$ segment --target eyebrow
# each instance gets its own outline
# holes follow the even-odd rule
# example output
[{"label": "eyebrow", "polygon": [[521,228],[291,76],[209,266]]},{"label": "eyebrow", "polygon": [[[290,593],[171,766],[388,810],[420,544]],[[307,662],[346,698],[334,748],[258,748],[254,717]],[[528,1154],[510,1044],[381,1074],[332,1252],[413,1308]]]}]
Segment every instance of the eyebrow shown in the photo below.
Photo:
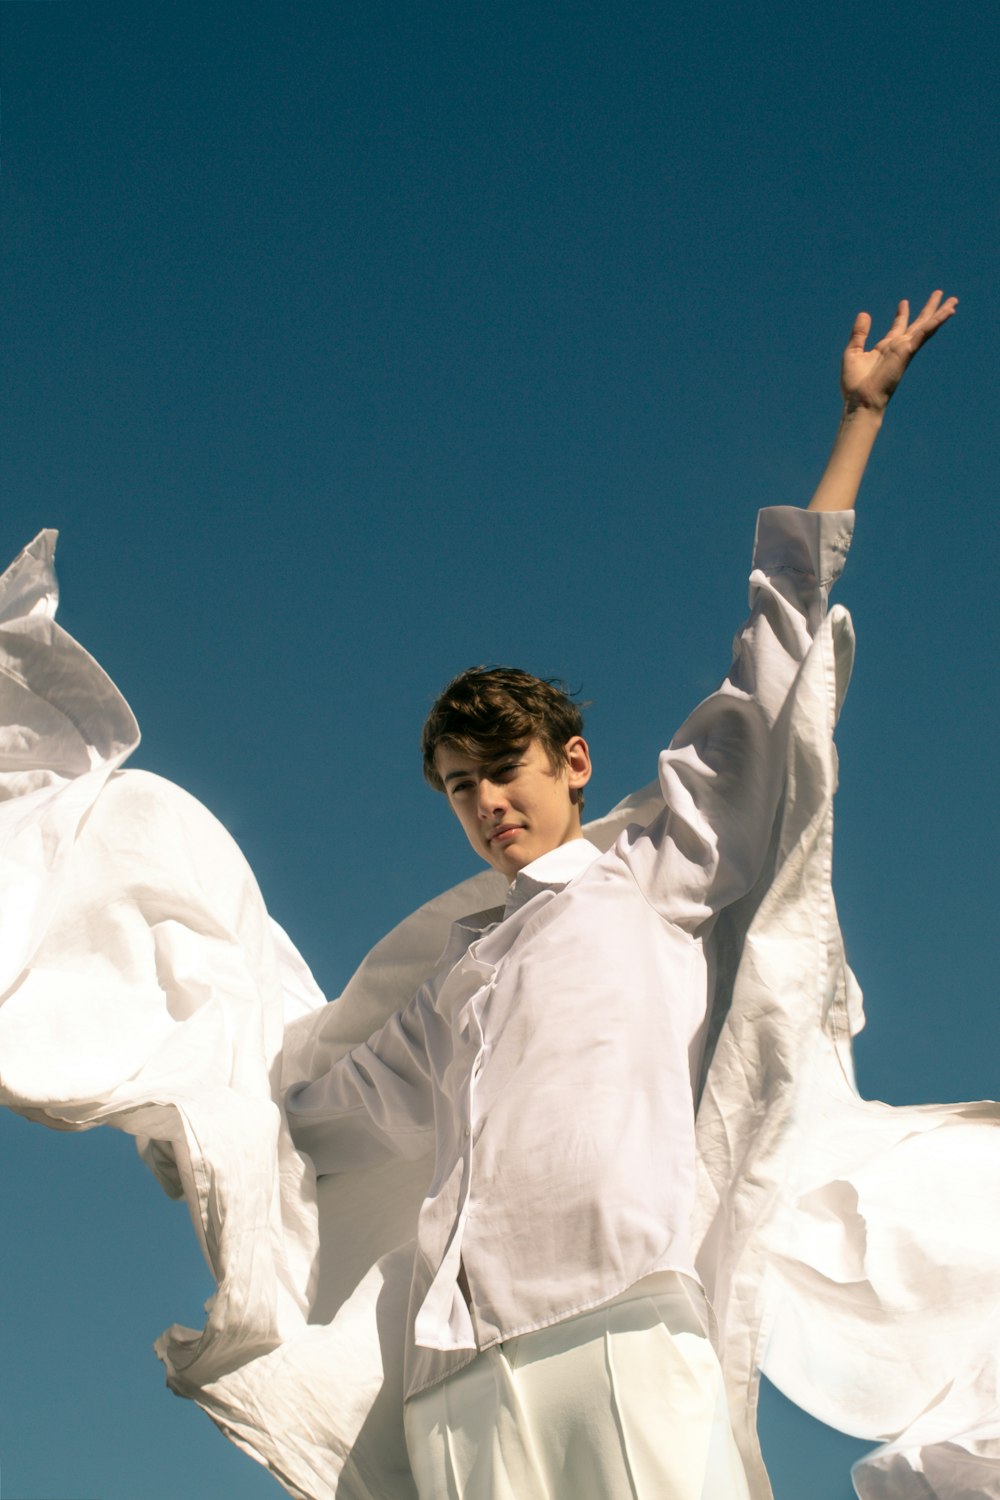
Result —
[{"label": "eyebrow", "polygon": [[447,786],[452,781],[476,774],[478,770],[487,767],[494,767],[509,759],[520,760],[523,756],[525,747],[521,746],[502,751],[496,756],[462,769],[458,769],[448,773],[442,778],[443,784]]}]

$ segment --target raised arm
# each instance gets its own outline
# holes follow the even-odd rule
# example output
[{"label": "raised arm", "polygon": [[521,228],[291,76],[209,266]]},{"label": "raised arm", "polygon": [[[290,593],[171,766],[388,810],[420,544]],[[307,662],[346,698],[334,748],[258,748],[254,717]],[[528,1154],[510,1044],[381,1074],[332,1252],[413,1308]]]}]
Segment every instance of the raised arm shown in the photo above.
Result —
[{"label": "raised arm", "polygon": [[936,289],[914,321],[909,321],[909,303],[903,300],[887,333],[870,351],[864,347],[872,324],[869,313],[858,313],[842,360],[841,383],[844,405],[838,432],[828,461],[808,509],[831,511],[852,509],[873,446],[881,426],[885,409],[908,364],[919,349],[957,309],[957,297],[942,300],[943,292]]}]

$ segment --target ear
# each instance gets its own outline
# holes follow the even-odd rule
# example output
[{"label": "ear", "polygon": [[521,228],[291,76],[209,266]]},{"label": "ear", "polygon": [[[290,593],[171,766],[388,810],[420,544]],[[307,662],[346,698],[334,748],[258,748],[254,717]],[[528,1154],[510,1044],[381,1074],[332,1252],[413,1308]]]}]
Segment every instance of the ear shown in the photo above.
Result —
[{"label": "ear", "polygon": [[590,780],[592,773],[592,765],[588,745],[582,736],[573,736],[564,746],[567,781],[570,790],[580,789]]}]

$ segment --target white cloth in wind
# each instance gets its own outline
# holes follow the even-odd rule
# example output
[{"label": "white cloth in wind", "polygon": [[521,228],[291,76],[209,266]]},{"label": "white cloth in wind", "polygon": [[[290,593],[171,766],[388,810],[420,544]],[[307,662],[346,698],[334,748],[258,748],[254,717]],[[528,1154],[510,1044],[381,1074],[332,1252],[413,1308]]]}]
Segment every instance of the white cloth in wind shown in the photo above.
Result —
[{"label": "white cloth in wind", "polygon": [[[204,1331],[172,1327],[158,1344],[173,1389],[196,1400],[229,1435],[303,1500],[414,1500],[401,1429],[402,1347],[416,1216],[428,1179],[400,1159],[316,1183],[291,1144],[278,1102],[283,1084],[320,1075],[334,1058],[367,1039],[432,973],[452,920],[503,899],[491,871],[425,905],[374,949],[334,1006],[324,1007],[304,963],[269,920],[247,865],[221,827],[193,799],[152,775],[117,770],[138,738],[129,710],[99,666],[56,625],[51,533],[42,535],[3,576],[0,604],[0,1102],[61,1129],[109,1123],[173,1149],[146,1153],[168,1187],[183,1193],[218,1284]],[[757,1363],[795,1400],[844,1431],[891,1441],[855,1471],[863,1500],[1000,1500],[999,1328],[985,1310],[1000,1306],[1000,1206],[987,1187],[1000,1169],[1000,1109],[992,1104],[894,1109],[859,1099],[852,1083],[848,1037],[860,1022],[860,1000],[844,960],[829,881],[835,759],[830,735],[851,660],[848,619],[836,609],[803,660],[790,701],[785,783],[764,872],[754,889],[720,916],[712,935],[715,996],[707,1073],[698,1113],[697,1267],[717,1312],[725,1377],[752,1480],[766,1493],[752,1454]],[[653,786],[587,830],[592,842],[607,849],[628,823],[649,824],[663,805]]]}]

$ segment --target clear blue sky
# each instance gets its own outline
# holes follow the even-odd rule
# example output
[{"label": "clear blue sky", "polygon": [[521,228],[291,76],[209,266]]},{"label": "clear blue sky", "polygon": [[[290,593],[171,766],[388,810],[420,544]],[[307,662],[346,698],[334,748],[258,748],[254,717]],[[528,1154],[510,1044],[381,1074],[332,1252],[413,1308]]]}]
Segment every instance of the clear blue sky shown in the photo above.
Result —
[{"label": "clear blue sky", "polygon": [[[133,705],[145,734],[136,762],[177,780],[210,805],[243,844],[271,906],[333,996],[373,940],[415,904],[471,869],[461,834],[421,780],[416,737],[434,691],[463,665],[509,661],[582,687],[598,769],[587,803],[596,813],[652,775],[657,748],[722,673],[741,613],[755,508],[807,499],[835,429],[839,351],[859,306],[883,328],[898,298],[942,285],[962,298],[960,313],[915,365],[891,412],[863,492],[856,546],[838,596],[853,609],[861,647],[842,727],[836,882],[843,924],[870,1011],[858,1062],[863,1091],[893,1102],[997,1096],[996,761],[997,119],[1000,23],[995,7],[870,4],[465,3],[8,0],[1,4],[7,334],[0,547],[6,561],[43,525],[60,527],[61,621],[104,663]],[[0,1239],[0,1495],[12,1500],[260,1500],[281,1490],[192,1407],[167,1394],[150,1343],[170,1321],[197,1323],[210,1286],[182,1208],[165,1200],[122,1137],[56,1135],[3,1115],[4,1231]],[[778,1500],[848,1500],[847,1464],[862,1448],[765,1396],[762,1428]]]}]

